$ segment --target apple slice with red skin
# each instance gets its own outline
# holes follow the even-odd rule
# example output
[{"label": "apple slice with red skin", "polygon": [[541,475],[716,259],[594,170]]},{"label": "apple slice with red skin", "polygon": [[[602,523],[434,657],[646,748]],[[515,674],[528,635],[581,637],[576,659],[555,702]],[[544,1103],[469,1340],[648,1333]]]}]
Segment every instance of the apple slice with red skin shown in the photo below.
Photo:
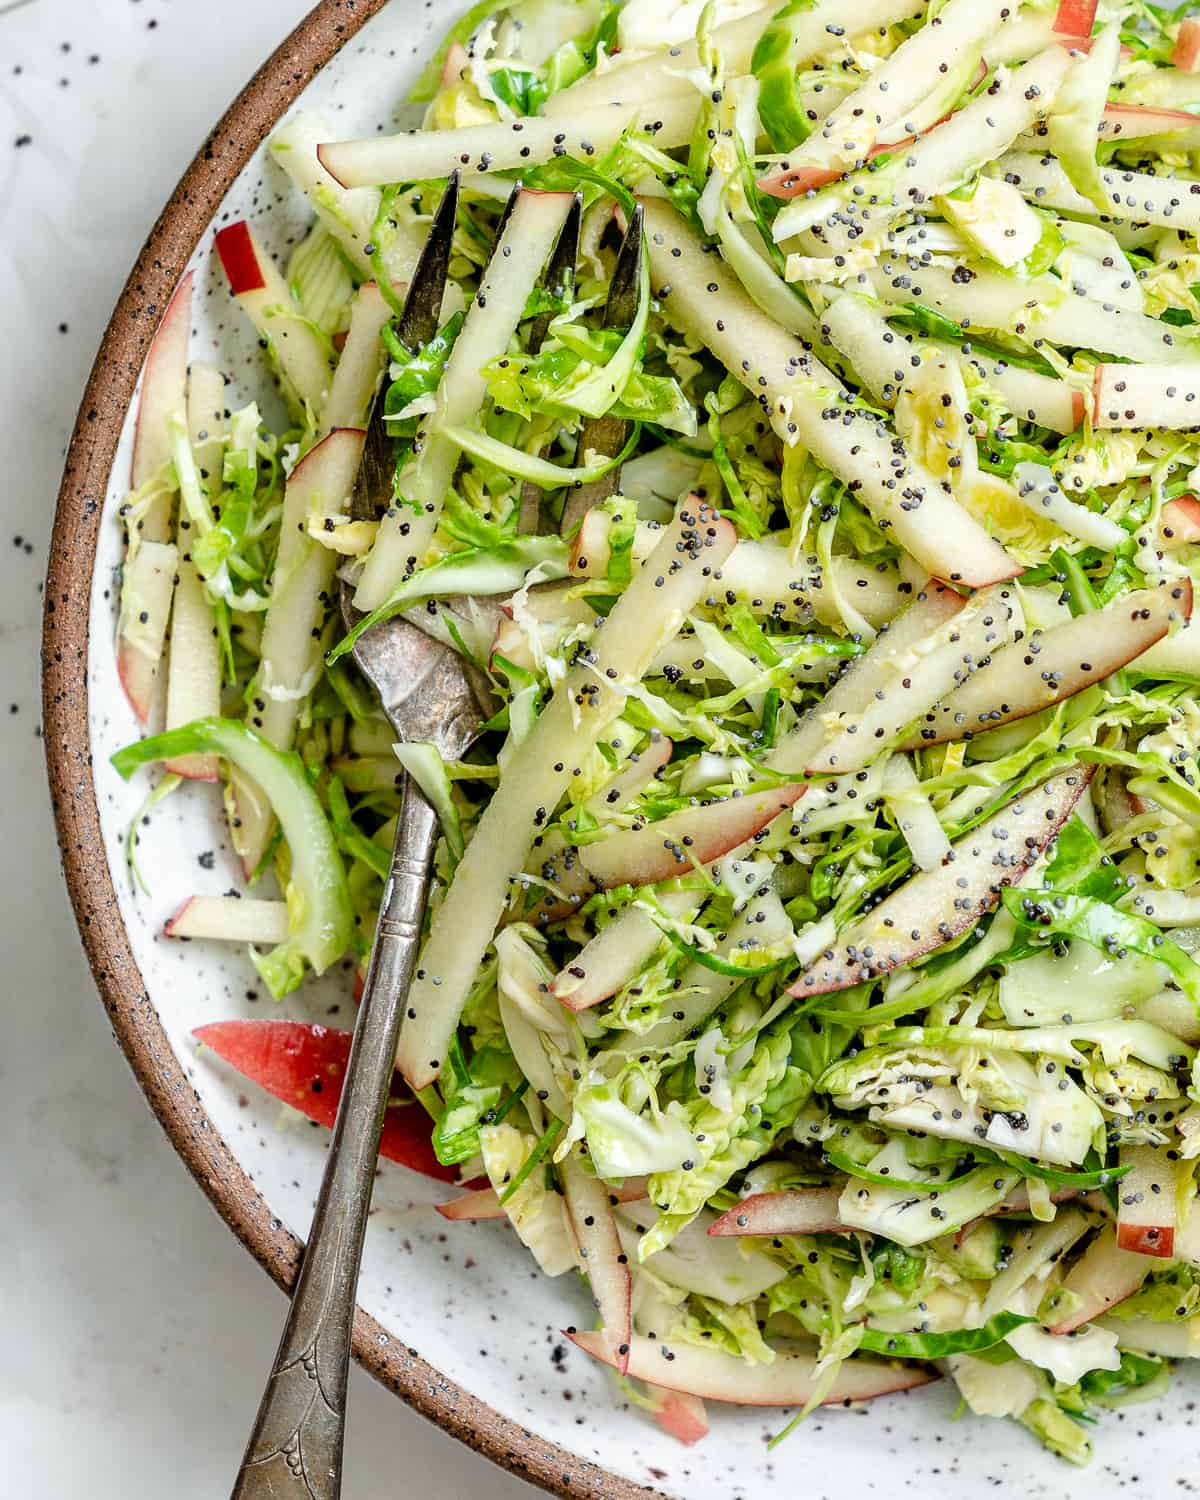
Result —
[{"label": "apple slice with red skin", "polygon": [[570,1156],[557,1164],[569,1221],[574,1234],[581,1269],[587,1277],[603,1327],[603,1335],[615,1360],[615,1367],[620,1375],[627,1375],[632,1334],[631,1296],[632,1284],[627,1258],[623,1251],[606,1184],[585,1171],[577,1157]]},{"label": "apple slice with red skin", "polygon": [[[779,199],[788,200],[822,188],[848,175],[851,167],[835,168],[812,165],[788,169],[781,168],[758,179],[757,187],[768,195]],[[866,158],[869,162],[880,156],[903,148],[951,118],[948,113],[932,124],[928,129],[892,142],[878,142],[868,150]]]},{"label": "apple slice with red skin", "polygon": [[1093,28],[1097,7],[1097,0],[1060,0],[1053,25],[1053,30],[1059,34],[1064,34],[1074,37],[1089,37]]},{"label": "apple slice with red skin", "polygon": [[251,231],[246,221],[239,220],[222,229],[216,234],[214,243],[232,293],[235,297],[266,288],[267,281]]},{"label": "apple slice with red skin", "polygon": [[[575,911],[595,888],[591,875],[557,828],[535,840],[531,868],[547,874],[557,889],[558,895],[548,895],[532,909],[520,913],[521,919],[539,925],[560,920]],[[618,811],[637,797],[669,761],[673,752],[673,742],[663,735],[630,758],[619,773],[584,804],[585,810],[595,816]]]},{"label": "apple slice with red skin", "polygon": [[330,390],[333,372],[322,339],[303,318],[294,300],[289,285],[246,221],[239,220],[222,228],[215,236],[215,246],[231,291],[261,336],[270,343],[284,376],[300,402],[319,412]]},{"label": "apple slice with red skin", "polygon": [[826,1233],[848,1234],[852,1231],[838,1219],[838,1203],[841,1187],[800,1189],[751,1195],[729,1210],[708,1227],[709,1236],[764,1237]]},{"label": "apple slice with red skin", "polygon": [[807,789],[802,782],[685,808],[643,828],[615,831],[599,842],[578,849],[578,858],[600,890],[623,885],[650,885],[688,873],[697,865],[707,865],[750,840],[780,814],[794,805]]},{"label": "apple slice with red skin", "polygon": [[[848,175],[855,168],[851,166],[829,168],[816,165],[802,165],[790,169],[785,166],[758,179],[757,187],[770,196],[783,199],[794,198],[819,189]],[[882,155],[902,150],[939,127],[952,117],[953,111],[949,111],[925,127],[894,140],[874,143],[866,153],[866,160],[871,161]],[[981,59],[971,88],[977,87],[988,74],[987,63]]]},{"label": "apple slice with red skin", "polygon": [[1148,136],[1157,136],[1200,126],[1200,117],[1187,111],[1156,106],[1109,103],[1105,108],[1099,127],[1099,138],[1105,141],[1130,140]]},{"label": "apple slice with red skin", "polygon": [[465,68],[469,65],[470,55],[462,42],[456,40],[450,46],[443,61],[440,78],[442,88],[448,88],[459,82]]},{"label": "apple slice with red skin", "polygon": [[[353,1033],[313,1024],[288,1021],[239,1019],[209,1024],[195,1029],[193,1036],[247,1078],[315,1122],[331,1130],[336,1120]],[[431,1142],[432,1121],[422,1105],[416,1102],[389,1105],[384,1119],[378,1154],[431,1178],[451,1183],[459,1182],[459,1169],[438,1163]]]},{"label": "apple slice with red skin", "polygon": [[1162,508],[1160,515],[1159,545],[1168,550],[1190,544],[1200,543],[1200,502],[1194,495],[1188,494],[1176,498],[1166,503]]},{"label": "apple slice with red skin", "polygon": [[1018,884],[1058,833],[1091,780],[1093,767],[1076,766],[1026,792],[986,822],[956,842],[946,863],[939,869],[916,874],[840,935],[794,983],[788,993],[800,997],[836,992],[879,977],[939,949],[975,925],[981,916],[997,907],[1003,888]]},{"label": "apple slice with red skin", "polygon": [[[1031,1207],[1028,1186],[1024,1184],[1014,1190],[1002,1201],[976,1218],[967,1221],[955,1232],[954,1243],[956,1248],[960,1247],[972,1230],[984,1219],[995,1217],[1005,1217],[1016,1214],[1029,1214]],[[1050,1202],[1056,1205],[1072,1200],[1080,1196],[1080,1189],[1062,1187],[1051,1190]]]},{"label": "apple slice with red skin", "polygon": [[655,1422],[670,1435],[686,1445],[693,1445],[707,1435],[710,1429],[704,1404],[700,1398],[687,1393],[651,1387],[651,1392],[659,1395],[662,1403],[653,1414]]},{"label": "apple slice with red skin", "polygon": [[445,1219],[455,1222],[469,1222],[499,1220],[507,1220],[506,1210],[500,1205],[496,1191],[490,1186],[465,1193],[447,1202],[434,1205],[435,1211]]},{"label": "apple slice with red skin", "polygon": [[903,749],[914,750],[974,736],[1046,709],[1103,680],[1138,657],[1167,635],[1174,621],[1190,619],[1193,600],[1192,582],[1185,578],[1160,588],[1135,591],[1119,598],[1103,610],[1081,616],[1009,644],[918,722],[918,727],[903,743]]},{"label": "apple slice with red skin", "polygon": [[1115,1226],[1110,1224],[1104,1227],[1064,1279],[1063,1290],[1074,1294],[1077,1304],[1059,1320],[1049,1326],[1053,1334],[1067,1334],[1098,1317],[1129,1297],[1139,1289],[1152,1268],[1150,1258],[1120,1248],[1117,1243]]},{"label": "apple slice with red skin", "polygon": [[210,939],[251,943],[261,946],[272,946],[286,940],[288,931],[287,907],[285,901],[233,896],[193,896],[186,899],[166,922],[163,929],[164,936],[181,939]]},{"label": "apple slice with red skin", "polygon": [[1171,57],[1172,64],[1181,71],[1188,74],[1200,73],[1200,19],[1188,18],[1181,22]]},{"label": "apple slice with red skin", "polygon": [[[635,1335],[631,1342],[628,1373],[635,1378],[698,1397],[740,1405],[771,1407],[803,1406],[816,1391],[817,1354],[800,1344],[781,1341],[775,1344],[776,1358],[771,1364],[754,1365],[718,1349],[698,1347]],[[915,1365],[900,1365],[855,1357],[845,1362],[821,1404],[830,1405],[861,1401],[926,1384],[938,1377],[932,1371]],[[579,1348],[609,1366],[616,1364],[601,1333],[566,1330],[565,1335]]]},{"label": "apple slice with red skin", "polygon": [[1174,430],[1190,430],[1200,426],[1200,404],[1196,401],[1200,386],[1200,368],[1195,364],[1118,364],[1100,363],[1094,368],[1092,396],[1092,423],[1097,429],[1162,428]]},{"label": "apple slice with red skin", "polygon": [[1148,1145],[1122,1147],[1119,1162],[1130,1169],[1116,1186],[1118,1207],[1116,1233],[1116,1243],[1119,1249],[1157,1258],[1169,1259],[1173,1256],[1178,1218],[1177,1164],[1169,1159],[1164,1151]]},{"label": "apple slice with red skin", "polygon": [[[136,421],[132,465],[132,484],[136,489],[155,476],[170,459],[168,420],[172,413],[185,410],[189,336],[191,325],[194,273],[187,272],[171,299],[152,341],[147,356]],[[165,527],[161,535],[150,535],[150,540],[167,540]],[[141,534],[147,535],[144,525]]]},{"label": "apple slice with red skin", "polygon": [[[488,1187],[465,1193],[454,1199],[433,1206],[441,1216],[452,1221],[483,1221],[507,1218],[507,1213],[500,1204],[494,1189]],[[610,1200],[615,1198],[618,1203],[632,1203],[648,1197],[648,1180],[644,1177],[628,1178],[619,1188],[606,1184],[605,1190]]]}]

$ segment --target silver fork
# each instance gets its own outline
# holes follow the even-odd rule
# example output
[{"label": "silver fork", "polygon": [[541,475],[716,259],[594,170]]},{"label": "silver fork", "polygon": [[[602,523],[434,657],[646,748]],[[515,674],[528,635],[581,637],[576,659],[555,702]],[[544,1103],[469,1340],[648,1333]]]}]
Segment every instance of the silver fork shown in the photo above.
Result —
[{"label": "silver fork", "polygon": [[[232,1500],[336,1500],[340,1494],[349,1362],[357,1283],[382,1123],[391,1087],[403,1003],[413,975],[437,829],[436,813],[407,773],[393,851],[328,1158],[299,1275],[280,1343],[232,1494]],[[399,740],[433,743],[445,759],[460,759],[495,708],[488,679],[462,656],[405,619],[395,618],[359,635],[353,649],[357,665],[376,690]],[[414,275],[397,330],[404,345],[414,351],[437,330],[457,210],[457,173],[448,185]],[[372,518],[392,495],[392,445],[378,399],[371,416],[353,501],[356,517]],[[633,318],[639,262],[630,260],[632,243],[642,254],[640,210],[623,247],[606,319],[610,325]],[[574,270],[580,222],[578,199],[544,275],[545,285],[559,291]],[[625,427],[609,422],[607,429],[586,426],[580,442],[610,456],[619,450]],[[522,493],[520,529],[534,530],[540,518],[540,499]],[[360,619],[344,584],[340,604],[348,629]],[[540,346],[551,319],[544,313],[530,330],[530,344]],[[589,497],[594,504],[615,486],[615,480]]]},{"label": "silver fork", "polygon": [[[401,810],[335,1127],[305,1252],[283,1333],[232,1494],[235,1500],[334,1500],[340,1495],[348,1372],[357,1283],[383,1117],[391,1088],[403,1000],[412,979],[437,829],[436,814],[412,778],[405,775]],[[494,708],[487,679],[456,653],[400,618],[360,634],[353,651],[358,667],[376,689],[399,740],[434,743],[446,759],[459,759],[477,737]],[[452,179],[437,211],[397,327],[401,341],[413,351],[437,332],[457,209],[457,179]],[[353,500],[356,516],[373,517],[392,494],[392,442],[385,428],[382,398],[375,401]],[[359,619],[344,584],[340,603],[348,628]]]}]

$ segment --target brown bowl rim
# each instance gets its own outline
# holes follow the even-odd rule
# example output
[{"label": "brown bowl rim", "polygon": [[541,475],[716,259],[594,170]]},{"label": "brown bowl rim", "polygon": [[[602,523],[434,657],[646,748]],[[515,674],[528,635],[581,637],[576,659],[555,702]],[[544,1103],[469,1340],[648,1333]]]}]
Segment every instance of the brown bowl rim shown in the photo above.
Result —
[{"label": "brown bowl rim", "polygon": [[[387,0],[321,0],[255,73],[200,148],[152,229],[116,304],[89,376],[69,447],[56,507],[44,600],[42,649],[44,745],[52,803],[65,879],[86,954],[118,1041],[159,1123],[222,1219],[284,1291],[295,1281],[302,1246],[271,1211],[208,1116],[168,1041],[132,952],[103,845],[89,748],[88,683],[89,606],[100,522],[120,434],[158,318],[233,181],[265,137],[317,73]],[[416,1410],[493,1462],[552,1493],[627,1500],[661,1493],[621,1477],[535,1434],[451,1381],[359,1307],[355,1317],[353,1354],[368,1371]]]}]

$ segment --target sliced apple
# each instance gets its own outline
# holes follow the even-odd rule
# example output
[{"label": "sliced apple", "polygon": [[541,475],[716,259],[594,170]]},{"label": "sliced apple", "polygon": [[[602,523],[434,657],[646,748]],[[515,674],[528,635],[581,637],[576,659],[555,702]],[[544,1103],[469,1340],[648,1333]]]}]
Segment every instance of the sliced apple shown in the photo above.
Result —
[{"label": "sliced apple", "polygon": [[[560,829],[555,828],[545,835],[535,838],[532,848],[534,858],[530,866],[557,888],[558,895],[548,895],[531,910],[522,910],[523,920],[544,924],[569,915],[595,887],[588,871]],[[619,811],[638,796],[669,761],[673,750],[673,741],[660,735],[643,750],[632,755],[619,774],[584,803],[584,811],[597,818]]]},{"label": "sliced apple", "polygon": [[1184,110],[1142,105],[1119,104],[1110,102],[1105,107],[1099,130],[1099,136],[1102,141],[1113,142],[1169,134],[1176,131],[1196,129],[1200,125],[1200,116]]},{"label": "sliced apple", "polygon": [[[375,282],[367,282],[358,289],[351,311],[351,319],[346,340],[340,355],[322,416],[322,429],[325,433],[338,428],[365,428],[368,424],[373,400],[385,362],[385,352],[380,336],[382,328],[391,316],[391,307]],[[396,291],[402,295],[406,287],[397,283]]]},{"label": "sliced apple", "polygon": [[[139,720],[145,724],[151,711],[170,609],[176,553],[170,542],[173,496],[166,488],[143,509],[137,520],[137,536],[125,568],[118,628],[117,669],[126,696]],[[142,379],[135,430],[131,475],[132,488],[138,489],[158,476],[170,462],[169,418],[185,409],[189,342],[194,274],[189,271],[179,284],[150,343]]]},{"label": "sliced apple", "polygon": [[[601,1003],[615,994],[636,976],[664,942],[663,931],[652,912],[636,904],[623,908],[550,982],[550,991],[568,1009],[578,1012]],[[698,891],[666,891],[659,898],[659,903],[672,919],[687,920],[699,906],[703,893]]]},{"label": "sliced apple", "polygon": [[1160,515],[1159,545],[1167,550],[1200,542],[1200,500],[1189,494],[1167,502],[1162,508]]},{"label": "sliced apple", "polygon": [[1016,594],[1010,585],[1000,584],[974,594],[961,610],[908,655],[891,661],[886,671],[868,676],[873,689],[869,703],[847,714],[831,712],[827,702],[817,708],[827,736],[808,762],[808,774],[845,774],[859,770],[902,739],[908,725],[931,709],[941,698],[966,689],[981,664],[1008,645],[1020,632],[1022,619]]},{"label": "sliced apple", "polygon": [[[899,573],[892,565],[866,565],[842,554],[831,558],[832,588],[819,559],[810,553],[794,558],[786,547],[769,540],[741,540],[721,569],[712,576],[719,594],[752,600],[756,607],[786,605],[804,617],[810,614],[822,623],[839,627],[844,623],[836,601],[839,594],[847,598],[870,625],[879,626],[896,615],[907,601]],[[595,509],[587,512],[571,546],[567,565],[573,577],[604,578],[609,564],[612,517]],[[635,566],[642,563],[654,547],[659,528],[652,522],[638,522],[630,555]]]},{"label": "sliced apple", "polygon": [[[716,1349],[633,1336],[627,1372],[635,1378],[700,1397],[741,1405],[787,1407],[804,1405],[816,1391],[817,1352],[795,1342],[777,1341],[774,1362],[756,1365]],[[861,1401],[922,1385],[938,1377],[918,1365],[900,1365],[855,1357],[843,1364],[822,1404],[830,1405]],[[606,1364],[616,1365],[602,1334],[569,1330],[565,1334],[578,1348]]]},{"label": "sliced apple", "polygon": [[1165,1151],[1148,1145],[1123,1147],[1120,1153],[1120,1166],[1131,1168],[1117,1184],[1117,1212],[1116,1243],[1119,1249],[1157,1258],[1169,1258],[1173,1255],[1178,1216],[1178,1163],[1170,1160]]},{"label": "sliced apple", "polygon": [[648,666],[706,592],[709,572],[723,563],[736,542],[736,528],[695,496],[681,501],[672,524],[663,531],[659,566],[652,561],[634,576],[590,641],[587,661],[572,667],[508,762],[505,777],[483,814],[443,901],[435,913],[408,999],[398,1055],[402,1072],[416,1091],[428,1085],[442,1069],[464,1004],[477,979],[479,965],[509,900],[511,884],[527,866],[537,831],[568,790],[572,774],[624,710]]},{"label": "sliced apple", "polygon": [[1122,1249],[1118,1246],[1115,1225],[1106,1225],[1067,1274],[1062,1285],[1063,1291],[1071,1294],[1071,1309],[1049,1327],[1053,1334],[1067,1334],[1100,1316],[1135,1293],[1141,1286],[1153,1265],[1147,1256]]},{"label": "sliced apple", "polygon": [[189,369],[187,388],[187,428],[196,466],[198,483],[210,507],[220,500],[223,489],[223,464],[227,429],[225,381],[221,371],[209,362],[193,361]]},{"label": "sliced apple", "polygon": [[1133,661],[1168,634],[1173,622],[1191,617],[1192,581],[1184,579],[1162,588],[1135,591],[1119,598],[1104,610],[1078,617],[1045,631],[1034,631],[999,651],[960,687],[931,709],[901,748],[911,750],[974,736],[1038,712],[1076,694]]},{"label": "sliced apple", "polygon": [[839,679],[816,708],[809,712],[769,755],[767,763],[772,770],[786,774],[801,774],[830,737],[829,723],[842,722],[865,712],[874,701],[879,682],[888,677],[963,610],[965,600],[955,591],[931,582],[916,593],[912,600],[848,672]]},{"label": "sliced apple", "polygon": [[587,1277],[603,1326],[603,1333],[619,1374],[627,1375],[632,1337],[631,1304],[631,1278],[627,1259],[624,1255],[606,1184],[586,1172],[577,1158],[569,1156],[557,1165],[578,1250],[580,1268]]},{"label": "sliced apple", "polygon": [[846,1234],[852,1232],[841,1221],[837,1210],[841,1186],[829,1188],[811,1188],[752,1195],[730,1209],[714,1222],[707,1231],[710,1236],[772,1236],[830,1233]]},{"label": "sliced apple", "polygon": [[[1025,1214],[1030,1212],[1031,1204],[1030,1194],[1028,1186],[1024,1184],[1012,1192],[991,1210],[987,1216],[1005,1216],[1013,1214]],[[1056,1205],[1073,1200],[1080,1195],[1080,1190],[1072,1187],[1054,1187],[1049,1194],[1050,1202]],[[958,1233],[964,1234],[970,1225]]]},{"label": "sliced apple", "polygon": [[526,618],[520,623],[514,617],[511,605],[501,606],[489,656],[492,663],[500,671],[499,657],[527,671],[537,671],[543,660],[529,637],[536,636],[541,653],[552,654],[558,651],[567,633],[576,627],[596,624],[597,615],[584,599],[569,597],[573,585],[568,581],[562,585],[548,585],[546,589],[546,605],[538,593],[531,591],[527,600]]},{"label": "sliced apple", "polygon": [[[1200,201],[1184,188],[1184,179],[1113,167],[1101,170],[1100,177],[1110,208],[1109,217],[1121,224],[1156,225],[1190,234],[1200,229]],[[1148,360],[1170,361],[1180,354],[1183,362],[1195,354],[1195,343],[1186,335],[1143,315],[1126,313],[1120,320],[1132,331],[1139,328],[1158,351],[1139,355],[1131,349],[1113,346],[1118,328],[1089,328],[1076,307],[1074,316],[1067,312],[1072,300],[1067,298],[1057,309],[1040,311],[1028,322],[1036,324],[1039,334],[1056,342],[1072,342],[1084,347],[1103,347],[1103,351]],[[1076,189],[1058,159],[1049,153],[1014,149],[997,158],[992,167],[1039,206],[1069,215],[1097,212],[1095,204]],[[1025,283],[1026,305],[1034,300],[1046,279],[1032,276]],[[1082,335],[1073,339],[1067,336],[1072,331]],[[972,284],[972,295],[980,290]]]},{"label": "sliced apple", "polygon": [[[169,303],[149,348],[141,388],[135,429],[132,468],[132,486],[138,489],[161,471],[170,459],[168,421],[171,415],[185,406],[189,338],[190,334],[194,275],[189,271],[183,278]],[[145,517],[141,530],[142,538],[154,541],[166,541],[169,535],[167,523],[170,506],[168,500],[161,516]]]},{"label": "sliced apple", "polygon": [[[661,100],[665,95],[693,91],[692,75],[700,60],[697,42],[689,39],[672,48],[669,58],[660,48],[662,10],[657,4],[637,8],[650,33],[635,28],[631,14],[621,21],[622,47],[610,59],[615,66],[594,69],[571,86],[551,95],[543,107],[545,116],[569,121],[583,108],[614,107],[627,110],[635,104]],[[754,49],[778,7],[769,0],[764,7],[756,0],[753,7],[712,29],[712,47],[720,52],[728,78],[751,72]],[[844,0],[820,0],[792,17],[795,68],[831,48],[831,28],[846,20]],[[884,29],[923,12],[923,0],[861,0],[854,14],[854,30],[865,35],[875,28]]]},{"label": "sliced apple", "polygon": [[756,955],[763,956],[766,952],[785,953],[796,940],[793,924],[772,884],[763,882],[761,862],[746,860],[742,872],[756,875],[754,895],[717,940],[712,956],[729,964],[732,972],[715,973],[696,959],[678,976],[667,1007],[668,1013],[646,1032],[625,1032],[611,1044],[611,1053],[625,1057],[637,1056],[644,1051],[669,1048],[696,1030],[740,984],[741,963],[748,957],[753,968]]},{"label": "sliced apple", "polygon": [[1195,1358],[1200,1357],[1200,1316],[1167,1323],[1155,1321],[1149,1318],[1117,1317],[1101,1319],[1099,1325],[1117,1336],[1121,1348],[1172,1359]]},{"label": "sliced apple", "polygon": [[670,1435],[689,1446],[699,1441],[709,1433],[709,1425],[703,1401],[699,1398],[683,1392],[672,1391],[652,1386],[649,1392],[660,1397],[660,1403],[654,1414],[654,1420]]},{"label": "sliced apple", "polygon": [[[214,613],[199,574],[190,560],[179,558],[172,603],[170,648],[168,660],[165,728],[169,731],[198,719],[220,716],[221,671]],[[169,759],[163,764],[167,772],[189,779],[212,781],[218,780],[218,760],[215,755],[198,753]]]},{"label": "sliced apple", "polygon": [[177,563],[177,549],[173,543],[139,539],[132,556],[125,564],[122,583],[120,620],[118,630],[117,665],[118,676],[131,707],[142,724],[148,721],[154,702],[158,668],[161,659],[171,607]]},{"label": "sliced apple", "polygon": [[353,188],[445,178],[456,168],[471,174],[513,169],[526,169],[564,154],[585,159],[613,146],[631,128],[646,128],[662,150],[687,143],[699,111],[699,97],[694,93],[660,93],[655,101],[623,108],[582,109],[568,120],[532,116],[517,122],[517,131],[506,121],[431,131],[417,131],[320,144],[316,152],[321,165],[342,187]]},{"label": "sliced apple", "polygon": [[1172,64],[1182,72],[1192,74],[1200,73],[1200,19],[1188,18],[1181,21],[1171,59]]},{"label": "sliced apple", "polygon": [[1097,0],[1060,0],[1053,24],[1053,29],[1056,33],[1074,37],[1089,37],[1094,24],[1097,7]]},{"label": "sliced apple", "polygon": [[470,61],[470,55],[461,41],[455,39],[447,50],[441,69],[440,80],[442,87],[450,87],[459,82]]},{"label": "sliced apple", "polygon": [[215,246],[233,294],[262,338],[268,341],[275,353],[286,384],[301,409],[306,405],[319,415],[331,384],[332,371],[327,349],[295,303],[287,283],[246,222],[238,220],[216,233]]},{"label": "sliced apple", "polygon": [[879,977],[942,947],[974,925],[982,915],[998,906],[1002,889],[1019,883],[1051,842],[1089,784],[1093,769],[1080,765],[1033,788],[952,846],[952,856],[942,868],[913,876],[866,915],[843,932],[795,982],[788,993],[800,997],[838,991]]},{"label": "sliced apple", "polygon": [[683,809],[643,828],[618,831],[577,851],[578,858],[599,889],[610,889],[619,885],[650,885],[688,873],[697,866],[706,865],[747,842],[800,799],[806,788],[802,783],[714,801]]},{"label": "sliced apple", "polygon": [[[487,1187],[464,1193],[448,1202],[433,1205],[443,1218],[453,1221],[483,1221],[507,1218],[494,1189]],[[635,1202],[647,1198],[648,1182],[645,1177],[628,1178],[619,1188],[606,1184],[605,1189],[610,1201],[625,1203]]]},{"label": "sliced apple", "polygon": [[763,313],[719,256],[712,255],[689,224],[663,199],[644,198],[643,208],[653,287],[667,321],[707,346],[761,403],[778,437],[788,446],[804,445],[823,466],[843,478],[896,544],[912,555],[928,574],[975,587],[1015,576],[1022,569],[911,453],[886,422],[843,401],[838,380],[801,341]]},{"label": "sliced apple", "polygon": [[[815,164],[810,165],[798,164],[792,167],[784,166],[759,178],[757,184],[758,188],[770,196],[785,200],[801,196],[829,185],[846,176],[858,163],[838,167]],[[924,128],[888,141],[875,142],[865,153],[863,159],[868,162],[882,156],[904,149],[950,120],[953,110],[942,115]],[[986,76],[986,64],[981,61],[976,83]]]},{"label": "sliced apple", "polygon": [[1083,392],[1070,386],[1067,382],[1015,364],[994,356],[983,356],[974,350],[967,358],[988,383],[994,386],[1010,409],[1019,418],[1036,422],[1062,434],[1072,433],[1082,425],[1088,405]]},{"label": "sliced apple", "polygon": [[[375,544],[365,559],[355,592],[355,606],[366,612],[380,607],[425,556],[430,546],[461,454],[447,434],[448,429],[477,426],[487,399],[487,366],[508,349],[542,268],[553,251],[576,199],[571,193],[517,189],[498,241],[445,365],[432,410],[421,415],[412,464],[407,465],[400,483],[408,505],[388,507],[380,523]],[[412,136],[413,140],[441,138],[443,131]]]},{"label": "sliced apple", "polygon": [[[1072,347],[1091,348],[1098,352],[1144,362],[1161,362],[1188,351],[1177,330],[1146,315],[1115,307],[1109,312],[1100,302],[1086,296],[1069,295],[1062,281],[1051,275],[1021,278],[964,263],[955,265],[921,264],[919,275],[913,274],[906,258],[888,253],[881,261],[879,270],[866,273],[868,286],[884,303],[907,304],[916,299],[958,321],[967,320],[972,327],[1019,331]],[[1040,203],[1039,188],[1071,187],[1055,160],[1032,152],[1012,152],[1000,159],[999,170],[1023,189],[1025,196]],[[1070,212],[1096,212],[1090,201],[1076,194]],[[1143,180],[1162,184],[1170,179],[1143,178]],[[1130,193],[1142,191],[1140,184],[1128,187]]]},{"label": "sliced apple", "polygon": [[[585,513],[572,540],[568,556],[568,570],[574,577],[605,578],[611,557],[610,536],[613,520],[607,512],[593,508]],[[631,560],[640,564],[650,555],[656,542],[656,525],[651,521],[636,526],[632,543]]]},{"label": "sliced apple", "polygon": [[194,896],[187,899],[164,925],[164,936],[180,939],[209,939],[248,943],[264,947],[274,946],[286,940],[289,931],[287,907],[284,901],[232,896]]},{"label": "sliced apple", "polygon": [[[249,712],[251,726],[281,751],[291,747],[303,699],[320,668],[319,636],[338,555],[309,538],[305,523],[312,510],[347,510],[366,435],[361,430],[339,428],[318,442],[292,471],[286,486],[275,576],[277,580],[263,626],[259,670]],[[256,870],[267,846],[274,821],[270,807],[244,775],[235,772],[230,783],[231,835],[248,877]]]},{"label": "sliced apple", "polygon": [[1189,620],[1179,629],[1158,642],[1136,661],[1136,670],[1149,676],[1171,678],[1200,678],[1200,628]]},{"label": "sliced apple", "polygon": [[1092,424],[1102,429],[1149,428],[1180,430],[1200,427],[1200,365],[1180,364],[1102,364],[1094,369]]},{"label": "sliced apple", "polygon": [[464,1193],[444,1203],[434,1204],[435,1211],[444,1218],[451,1221],[485,1221],[507,1219],[506,1214],[494,1189],[487,1187]]}]

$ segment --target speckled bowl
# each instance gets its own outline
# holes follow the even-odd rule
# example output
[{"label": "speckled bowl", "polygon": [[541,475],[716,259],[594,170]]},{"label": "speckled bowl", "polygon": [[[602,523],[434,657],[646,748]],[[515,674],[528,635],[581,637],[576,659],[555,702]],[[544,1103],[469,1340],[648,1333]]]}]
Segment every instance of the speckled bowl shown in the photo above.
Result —
[{"label": "speckled bowl", "polygon": [[[384,127],[459,1],[324,0],[256,75],[203,146],[152,232],[115,310],[81,405],[58,503],[45,605],[45,743],[66,877],[87,952],[116,1034],[153,1109],[188,1167],[227,1223],[279,1283],[291,1285],[328,1138],[238,1081],[190,1041],[194,1026],[221,1018],[265,1014],[270,1005],[242,954],[215,944],[173,944],[160,936],[163,919],[188,893],[221,893],[237,881],[215,789],[189,783],[151,816],[139,851],[153,894],[133,891],[121,844],[146,792],[143,778],[126,786],[109,767],[109,755],[139,733],[117,682],[112,648],[122,533],[114,511],[127,485],[132,432],[128,413],[149,339],[176,281],[191,266],[198,289],[191,351],[212,358],[234,378],[237,396],[270,400],[256,343],[213,265],[211,225],[248,215],[279,254],[305,224],[304,208],[262,149],[263,138],[300,96],[333,112],[348,135]],[[955,1393],[941,1384],[856,1411],[820,1414],[773,1455],[764,1441],[782,1423],[777,1413],[714,1411],[712,1435],[696,1450],[683,1449],[623,1402],[606,1375],[559,1337],[561,1327],[588,1318],[587,1298],[576,1278],[544,1279],[501,1224],[446,1225],[430,1209],[445,1188],[387,1164],[379,1178],[360,1287],[354,1351],[372,1373],[449,1432],[550,1491],[616,1500],[655,1492],[701,1500],[857,1493],[959,1500],[1005,1488],[1028,1497],[1138,1495],[1192,1487],[1187,1391],[1164,1404],[1111,1416],[1096,1433],[1097,1463],[1085,1476],[1060,1465],[1010,1425],[968,1419],[950,1426]],[[288,1001],[287,1013],[351,1025],[350,976],[343,971]]]}]

